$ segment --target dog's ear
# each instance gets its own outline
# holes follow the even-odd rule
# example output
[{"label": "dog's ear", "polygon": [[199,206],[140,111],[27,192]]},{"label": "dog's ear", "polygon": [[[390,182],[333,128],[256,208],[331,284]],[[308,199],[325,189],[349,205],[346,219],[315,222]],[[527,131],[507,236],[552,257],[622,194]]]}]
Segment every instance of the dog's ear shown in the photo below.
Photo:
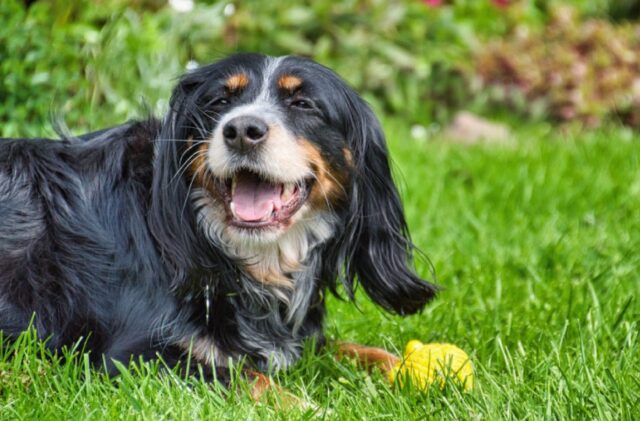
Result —
[{"label": "dog's ear", "polygon": [[409,235],[399,194],[392,179],[387,148],[384,135],[379,122],[369,107],[359,96],[349,89],[346,93],[348,112],[350,116],[344,127],[352,157],[353,172],[351,196],[342,243],[342,259],[345,263],[345,284],[351,295],[356,277],[368,295],[378,304],[389,311],[401,314],[410,314],[419,311],[435,294],[438,288],[416,276],[412,266],[412,257],[414,248]]},{"label": "dog's ear", "polygon": [[187,165],[192,158],[196,144],[193,139],[202,139],[208,130],[197,102],[198,93],[207,77],[199,72],[192,72],[181,79],[174,91],[158,138],[155,143],[154,172],[149,218],[150,228],[163,255],[163,259],[174,269],[173,279],[175,288],[187,278],[186,269],[203,263],[194,259],[206,260],[220,266],[211,269],[213,273],[228,273],[228,259],[204,237],[202,231],[197,229],[197,208],[191,205],[190,196],[193,187]]},{"label": "dog's ear", "polygon": [[[178,271],[182,268],[188,267],[188,263],[195,253],[193,249],[196,242],[195,233],[184,228],[195,225],[195,216],[185,201],[188,196],[188,186],[185,181],[180,175],[185,169],[182,162],[188,143],[186,124],[193,109],[189,107],[191,84],[183,78],[175,89],[169,104],[169,109],[164,119],[159,137],[155,143],[154,172],[149,220],[151,230],[162,252],[164,260]],[[185,278],[186,273],[178,273],[175,277],[181,279]]]}]

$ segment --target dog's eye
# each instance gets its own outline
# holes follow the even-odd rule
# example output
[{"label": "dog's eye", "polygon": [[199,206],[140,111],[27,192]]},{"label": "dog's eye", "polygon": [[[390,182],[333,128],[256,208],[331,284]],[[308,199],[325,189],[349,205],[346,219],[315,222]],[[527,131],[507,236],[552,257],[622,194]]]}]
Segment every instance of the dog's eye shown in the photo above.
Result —
[{"label": "dog's eye", "polygon": [[229,105],[230,103],[229,99],[222,97],[221,98],[215,99],[212,103],[213,106],[218,107]]},{"label": "dog's eye", "polygon": [[290,106],[295,108],[304,109],[312,109],[313,105],[310,101],[302,99],[298,99],[291,102]]}]

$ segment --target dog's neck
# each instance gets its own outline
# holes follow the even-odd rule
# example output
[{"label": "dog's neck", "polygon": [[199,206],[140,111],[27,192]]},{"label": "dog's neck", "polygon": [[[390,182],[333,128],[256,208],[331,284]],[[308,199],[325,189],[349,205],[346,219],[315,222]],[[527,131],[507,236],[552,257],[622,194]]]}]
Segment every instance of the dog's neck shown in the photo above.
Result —
[{"label": "dog's neck", "polygon": [[298,330],[304,319],[311,299],[316,289],[317,278],[322,256],[316,250],[334,234],[335,228],[335,221],[325,216],[312,218],[313,223],[299,224],[293,226],[276,242],[269,244],[244,244],[231,250],[232,254],[246,261],[245,270],[260,285],[267,285],[278,299],[285,304],[287,308],[285,322],[291,323],[294,331]]},{"label": "dog's neck", "polygon": [[303,219],[296,222],[285,232],[277,238],[265,239],[261,237],[246,236],[241,238],[231,237],[226,231],[225,219],[218,207],[212,206],[213,200],[206,191],[197,189],[191,194],[198,211],[198,224],[210,241],[223,249],[230,257],[239,262],[244,272],[261,288],[267,287],[282,301],[288,304],[291,312],[296,313],[295,306],[307,301],[299,296],[311,289],[307,281],[312,282],[316,278],[319,267],[318,258],[311,259],[311,253],[334,235],[337,221],[330,212],[308,212]]},{"label": "dog's neck", "polygon": [[225,251],[234,257],[241,260],[246,271],[252,278],[263,284],[277,287],[282,289],[295,288],[295,274],[307,272],[308,259],[310,254],[315,248],[328,240],[334,233],[334,222],[325,216],[309,217],[310,223],[297,223],[276,240],[271,242],[260,242],[249,238],[240,242],[231,242],[222,234],[222,239],[225,246]]}]

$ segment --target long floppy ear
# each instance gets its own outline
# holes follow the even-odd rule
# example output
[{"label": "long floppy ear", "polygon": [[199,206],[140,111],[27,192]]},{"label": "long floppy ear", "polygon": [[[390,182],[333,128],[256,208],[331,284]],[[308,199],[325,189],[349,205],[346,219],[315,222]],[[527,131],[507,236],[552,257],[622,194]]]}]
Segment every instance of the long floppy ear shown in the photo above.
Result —
[{"label": "long floppy ear", "polygon": [[349,217],[342,240],[346,248],[345,259],[347,289],[351,294],[356,276],[366,293],[378,304],[389,311],[401,314],[411,314],[420,310],[436,295],[437,287],[419,278],[412,269],[412,252],[414,248],[409,235],[400,198],[392,178],[385,139],[379,122],[367,104],[350,89],[346,94],[347,104],[351,117],[344,127],[352,154],[354,167]]},{"label": "long floppy ear", "polygon": [[188,147],[187,141],[189,134],[185,128],[188,124],[189,113],[194,104],[189,104],[191,86],[182,79],[175,89],[170,102],[168,112],[164,119],[159,138],[155,143],[154,173],[149,220],[151,230],[163,254],[163,258],[176,272],[174,282],[179,282],[186,276],[185,269],[191,265],[192,256],[197,255],[194,250],[197,246],[199,240],[197,232],[190,228],[196,225],[194,213],[188,203],[189,187],[185,180],[185,169],[183,160],[186,156],[185,152]]},{"label": "long floppy ear", "polygon": [[186,279],[190,267],[207,266],[212,272],[219,274],[229,272],[230,263],[226,257],[203,236],[202,230],[197,229],[197,210],[194,206],[190,197],[193,185],[187,166],[193,152],[192,139],[202,139],[206,134],[208,129],[199,110],[200,104],[195,102],[199,96],[195,91],[202,86],[208,75],[202,71],[196,71],[184,76],[174,91],[158,138],[155,143],[154,174],[148,219],[151,231],[163,255],[163,259],[173,270],[173,287],[178,288]]}]

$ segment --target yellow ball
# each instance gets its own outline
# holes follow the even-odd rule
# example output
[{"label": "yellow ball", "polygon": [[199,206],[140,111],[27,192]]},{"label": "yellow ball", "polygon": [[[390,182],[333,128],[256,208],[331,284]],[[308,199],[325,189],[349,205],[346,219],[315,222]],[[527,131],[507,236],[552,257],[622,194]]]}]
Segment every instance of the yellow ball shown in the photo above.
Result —
[{"label": "yellow ball", "polygon": [[452,344],[440,343],[424,344],[416,340],[411,340],[406,345],[403,359],[399,362],[388,373],[388,378],[392,384],[397,380],[401,386],[409,378],[413,385],[424,390],[436,381],[443,388],[448,379],[462,386],[466,392],[473,388],[473,366],[468,356],[464,351]]}]

